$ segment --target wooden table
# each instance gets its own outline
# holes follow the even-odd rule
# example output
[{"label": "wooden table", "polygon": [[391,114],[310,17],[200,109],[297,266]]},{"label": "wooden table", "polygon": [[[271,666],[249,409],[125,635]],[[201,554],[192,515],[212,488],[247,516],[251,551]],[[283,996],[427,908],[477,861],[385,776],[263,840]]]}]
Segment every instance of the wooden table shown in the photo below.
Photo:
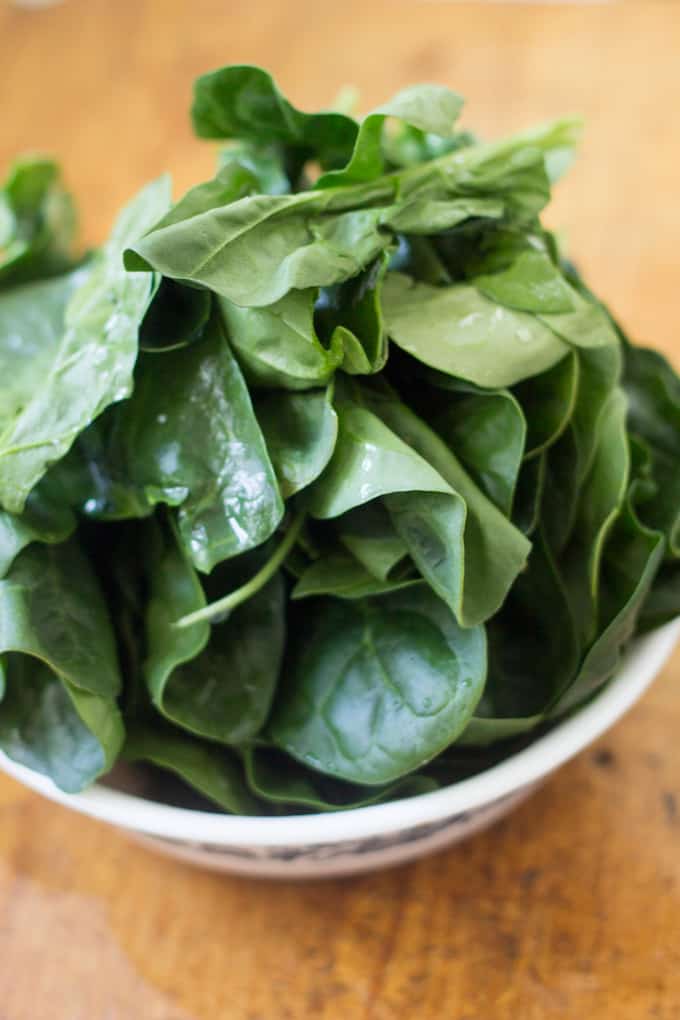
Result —
[{"label": "wooden table", "polygon": [[[109,829],[44,802],[9,779],[0,778],[0,1020],[541,1020],[556,1017],[571,1020],[676,1020],[680,1013],[680,660],[679,653],[650,693],[610,735],[567,767],[510,818],[468,843],[415,865],[361,879],[298,886],[215,877],[154,857]],[[327,104],[345,81],[361,84],[366,106],[413,79],[445,81],[469,97],[468,121],[485,134],[498,134],[565,111],[585,113],[588,125],[581,162],[560,190],[550,220],[566,225],[573,251],[595,285],[634,333],[680,361],[680,8],[677,2],[568,7],[461,5],[432,2],[200,0],[72,0],[43,11],[0,5],[0,166],[27,147],[58,154],[82,205],[85,240],[101,239],[118,205],[140,184],[170,165],[179,190],[208,174],[213,151],[191,138],[187,116],[191,82],[197,73],[230,61],[256,61],[272,68],[289,94],[302,105]]]}]

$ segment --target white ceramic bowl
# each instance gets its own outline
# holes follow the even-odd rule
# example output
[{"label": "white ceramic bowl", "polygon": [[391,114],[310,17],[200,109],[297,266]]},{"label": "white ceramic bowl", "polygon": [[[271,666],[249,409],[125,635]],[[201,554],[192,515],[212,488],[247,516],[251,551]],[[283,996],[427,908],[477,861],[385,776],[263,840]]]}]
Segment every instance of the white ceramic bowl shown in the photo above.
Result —
[{"label": "white ceramic bowl", "polygon": [[601,735],[637,701],[669,657],[680,633],[680,618],[635,642],[617,675],[592,702],[523,750],[482,773],[435,792],[383,804],[333,813],[282,817],[236,817],[169,806],[99,784],[79,795],[63,794],[48,780],[0,755],[0,768],[27,786],[73,810],[115,825],[154,849],[204,867],[253,876],[285,878],[316,878],[367,871],[412,859],[463,839],[493,822],[530,794],[550,773]]}]

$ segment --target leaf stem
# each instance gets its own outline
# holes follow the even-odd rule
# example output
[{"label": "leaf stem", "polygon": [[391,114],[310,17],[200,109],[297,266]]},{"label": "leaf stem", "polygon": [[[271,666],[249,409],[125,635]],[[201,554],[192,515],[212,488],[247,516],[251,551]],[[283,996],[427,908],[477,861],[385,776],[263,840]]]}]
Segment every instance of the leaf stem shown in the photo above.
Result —
[{"label": "leaf stem", "polygon": [[179,628],[185,628],[200,622],[211,621],[216,617],[232,610],[247,600],[263,587],[276,572],[282,564],[298,538],[306,515],[301,512],[292,522],[279,545],[270,558],[252,578],[239,588],[210,604],[175,621],[173,626]]}]

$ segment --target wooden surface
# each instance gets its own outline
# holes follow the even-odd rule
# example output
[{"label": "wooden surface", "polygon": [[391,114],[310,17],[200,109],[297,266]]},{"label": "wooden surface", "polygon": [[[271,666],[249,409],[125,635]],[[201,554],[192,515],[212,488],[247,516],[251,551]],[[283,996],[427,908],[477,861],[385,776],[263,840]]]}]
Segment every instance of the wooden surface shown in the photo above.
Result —
[{"label": "wooden surface", "polygon": [[[489,832],[429,860],[373,877],[298,886],[213,877],[155,857],[110,830],[50,805],[8,779],[0,778],[0,1020],[541,1020],[554,1017],[575,1020],[677,1020],[680,1010],[680,653],[651,691],[608,737],[565,768],[527,804]],[[192,78],[201,71],[236,60],[265,63],[300,105],[328,103],[347,80],[361,85],[367,106],[411,80],[439,80],[469,96],[467,120],[485,134],[499,134],[561,112],[582,111],[588,122],[581,163],[560,190],[550,221],[565,225],[573,251],[592,281],[637,336],[662,348],[680,364],[680,5],[677,1],[588,7],[482,6],[349,0],[339,3],[146,0],[75,0],[37,12],[0,3],[0,167],[21,149],[40,148],[57,153],[81,202],[86,240],[101,239],[116,208],[137,186],[169,165],[181,189],[209,172],[213,152],[191,138],[186,114]]]}]

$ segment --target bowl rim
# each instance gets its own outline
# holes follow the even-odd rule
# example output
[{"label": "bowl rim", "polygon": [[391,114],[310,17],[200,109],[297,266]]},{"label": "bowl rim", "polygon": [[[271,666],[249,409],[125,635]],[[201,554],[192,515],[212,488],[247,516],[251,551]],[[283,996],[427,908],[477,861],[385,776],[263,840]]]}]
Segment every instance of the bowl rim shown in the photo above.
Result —
[{"label": "bowl rim", "polygon": [[179,842],[204,842],[227,848],[238,845],[254,847],[321,845],[372,838],[422,825],[436,823],[486,806],[538,781],[578,753],[617,721],[647,688],[671,654],[680,635],[680,617],[635,641],[614,678],[593,700],[524,749],[479,774],[436,791],[380,804],[334,812],[284,816],[239,816],[211,813],[165,805],[112,789],[98,783],[80,794],[67,794],[55,787],[51,780],[20,765],[0,753],[0,767],[13,778],[50,799],[86,815],[131,830]]}]

